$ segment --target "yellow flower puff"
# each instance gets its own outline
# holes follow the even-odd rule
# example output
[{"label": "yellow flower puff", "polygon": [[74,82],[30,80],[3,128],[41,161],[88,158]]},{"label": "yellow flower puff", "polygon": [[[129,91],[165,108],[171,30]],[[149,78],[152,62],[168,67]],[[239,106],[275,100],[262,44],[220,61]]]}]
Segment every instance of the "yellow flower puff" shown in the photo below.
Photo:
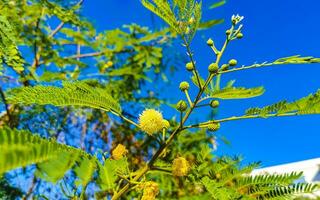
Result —
[{"label": "yellow flower puff", "polygon": [[114,150],[112,152],[112,157],[114,160],[118,160],[122,158],[124,155],[128,153],[128,151],[124,145],[120,144],[118,144]]},{"label": "yellow flower puff", "polygon": [[142,131],[146,132],[149,135],[151,135],[158,132],[164,128],[162,127],[164,127],[162,114],[160,112],[153,109],[147,109],[143,111],[139,118],[139,125]]},{"label": "yellow flower puff", "polygon": [[180,176],[178,177],[185,176],[188,174],[190,167],[188,162],[185,158],[181,157],[177,157],[179,158],[174,159],[172,167],[172,174],[175,176]]},{"label": "yellow flower puff", "polygon": [[159,191],[159,187],[157,183],[152,181],[147,181],[149,182],[144,183],[143,188],[143,195],[141,199],[142,200],[155,200],[157,195],[158,195]]}]

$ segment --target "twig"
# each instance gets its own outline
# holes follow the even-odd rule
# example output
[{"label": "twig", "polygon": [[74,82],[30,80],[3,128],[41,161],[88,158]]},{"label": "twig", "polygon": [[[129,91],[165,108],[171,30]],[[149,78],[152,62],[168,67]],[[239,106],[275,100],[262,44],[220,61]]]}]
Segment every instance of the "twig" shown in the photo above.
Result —
[{"label": "twig", "polygon": [[13,123],[11,115],[9,109],[9,105],[8,105],[6,100],[5,95],[2,88],[0,86],[0,95],[3,102],[5,106],[7,116],[8,116],[10,126],[12,123]]}]

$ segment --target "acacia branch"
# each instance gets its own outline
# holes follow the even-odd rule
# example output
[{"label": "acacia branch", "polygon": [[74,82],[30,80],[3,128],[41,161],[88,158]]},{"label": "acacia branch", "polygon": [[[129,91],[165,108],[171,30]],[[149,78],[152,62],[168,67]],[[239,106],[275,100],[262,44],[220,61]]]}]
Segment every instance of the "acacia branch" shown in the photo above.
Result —
[{"label": "acacia branch", "polygon": [[5,104],[6,114],[7,115],[9,120],[9,124],[11,124],[13,122],[12,119],[9,109],[9,105],[8,105],[6,100],[5,95],[2,88],[0,86],[0,95],[3,102]]},{"label": "acacia branch", "polygon": [[296,112],[292,112],[288,113],[284,113],[276,114],[278,113],[263,115],[265,116],[259,115],[252,115],[234,116],[230,117],[216,120],[212,120],[205,122],[197,124],[189,125],[190,126],[185,126],[184,129],[193,128],[201,128],[213,123],[221,123],[231,121],[241,120],[246,119],[252,119],[263,118],[263,119],[271,117],[282,117],[291,116],[295,116],[300,115]]},{"label": "acacia branch", "polygon": [[[197,93],[197,95],[189,110],[185,113],[185,115],[181,121],[180,125],[174,130],[164,144],[160,146],[160,147],[152,157],[145,167],[139,170],[137,175],[133,178],[133,181],[137,181],[143,176],[151,169],[152,169],[153,165],[157,159],[163,155],[165,151],[171,144],[176,137],[184,128],[183,126],[197,105],[201,97],[209,83],[217,74],[210,74],[207,78],[202,88],[200,84],[198,95]],[[118,192],[113,195],[112,200],[116,200],[118,199],[125,193],[129,190],[131,185],[128,183]],[[216,61],[215,63],[218,65],[225,50],[229,41],[230,41],[228,37],[227,38],[221,50],[217,56]],[[190,47],[186,40],[184,40],[185,44],[184,44],[187,48],[187,52],[191,52]],[[188,53],[189,56],[191,61],[193,61],[193,55]]]}]

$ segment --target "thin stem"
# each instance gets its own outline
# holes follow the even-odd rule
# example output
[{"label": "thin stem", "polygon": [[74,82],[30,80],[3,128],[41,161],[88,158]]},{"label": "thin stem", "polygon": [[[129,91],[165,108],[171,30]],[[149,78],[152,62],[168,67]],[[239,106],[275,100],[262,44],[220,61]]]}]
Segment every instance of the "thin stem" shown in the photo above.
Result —
[{"label": "thin stem", "polygon": [[[210,106],[210,104],[200,104],[202,105],[197,105],[196,108],[208,106]],[[199,102],[200,102],[200,101],[199,100]]]},{"label": "thin stem", "polygon": [[202,88],[200,80],[198,71],[197,71],[195,62],[193,58],[193,55],[191,50],[190,45],[187,41],[185,37],[183,36],[182,38],[185,46],[187,50],[187,53],[194,68],[193,72],[194,72],[195,75],[200,89]]},{"label": "thin stem", "polygon": [[190,98],[189,94],[187,90],[184,91],[187,99],[190,106],[192,106],[192,102]]},{"label": "thin stem", "polygon": [[139,125],[133,121],[127,118],[123,115],[111,110],[110,111],[110,112],[117,116],[130,123],[137,127],[139,127]]},{"label": "thin stem", "polygon": [[252,115],[234,116],[222,119],[214,120],[209,121],[197,124],[186,126],[185,125],[184,129],[193,128],[198,128],[202,126],[205,126],[212,123],[221,123],[231,121],[247,119],[263,118],[276,117],[296,116],[299,114],[296,112],[294,112],[292,113],[273,114],[269,114],[264,116],[258,115]]},{"label": "thin stem", "polygon": [[9,120],[9,124],[13,123],[10,111],[9,110],[9,105],[8,105],[6,100],[5,95],[1,87],[0,88],[0,95],[3,102],[5,106],[6,112],[7,115]]},{"label": "thin stem", "polygon": [[164,172],[172,174],[171,173],[173,172],[169,169],[165,169],[160,167],[154,166],[149,170]]},{"label": "thin stem", "polygon": [[217,73],[222,74],[233,72],[244,70],[256,68],[258,68],[270,66],[276,65],[287,64],[285,63],[264,63],[262,64],[255,64],[248,66],[243,66],[238,68],[228,69],[230,70],[220,71]]}]

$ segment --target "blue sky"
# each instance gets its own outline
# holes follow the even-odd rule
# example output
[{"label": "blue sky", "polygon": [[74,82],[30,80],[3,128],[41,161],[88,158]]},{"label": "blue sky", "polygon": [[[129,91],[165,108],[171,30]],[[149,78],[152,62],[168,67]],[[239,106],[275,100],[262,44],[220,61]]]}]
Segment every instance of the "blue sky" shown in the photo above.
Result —
[{"label": "blue sky", "polygon": [[[206,75],[208,64],[214,60],[213,54],[205,43],[207,38],[212,37],[218,46],[224,41],[224,32],[229,26],[229,20],[232,14],[239,14],[245,16],[243,33],[245,37],[241,40],[232,42],[227,51],[223,60],[225,62],[232,58],[236,58],[240,64],[248,65],[257,62],[270,61],[282,57],[299,54],[306,56],[320,57],[319,18],[318,14],[320,6],[319,0],[270,0],[266,1],[240,0],[230,1],[225,5],[215,10],[204,9],[204,19],[221,18],[227,19],[225,23],[198,34],[193,42],[192,48],[196,49],[195,56],[202,75]],[[249,120],[225,123],[219,132],[231,141],[231,146],[221,144],[218,151],[219,154],[237,155],[242,154],[247,162],[256,161],[262,161],[263,166],[267,166],[313,158],[320,157],[319,145],[320,137],[320,116],[312,115],[287,118]],[[217,118],[235,115],[240,115],[249,107],[268,105],[283,99],[292,100],[305,96],[316,91],[320,86],[319,76],[320,72],[320,65],[292,65],[251,70],[224,75],[224,80],[236,79],[236,86],[254,87],[264,85],[267,91],[264,96],[247,100],[225,101],[221,102],[221,110]],[[99,30],[111,29],[119,27],[124,24],[136,23],[147,26],[151,24],[150,13],[140,5],[138,0],[89,0],[84,2],[83,14],[93,22]],[[179,81],[188,80],[189,76],[184,70],[184,66],[176,66],[180,69],[171,79],[178,80],[168,87],[166,92],[177,96],[169,96],[169,98],[178,99],[183,97],[176,95]],[[207,0],[203,3],[206,7],[215,1],[214,0]],[[194,117],[202,118],[201,113]],[[170,117],[164,109],[164,115]]]}]

